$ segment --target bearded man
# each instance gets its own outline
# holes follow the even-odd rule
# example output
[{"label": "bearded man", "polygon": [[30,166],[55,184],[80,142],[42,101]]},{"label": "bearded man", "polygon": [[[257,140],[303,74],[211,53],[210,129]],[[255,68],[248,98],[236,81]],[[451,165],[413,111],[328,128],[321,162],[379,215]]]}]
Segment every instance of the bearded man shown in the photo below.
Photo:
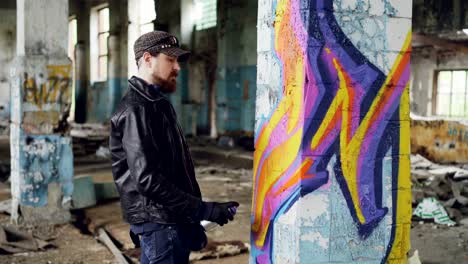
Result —
[{"label": "bearded man", "polygon": [[190,250],[200,250],[206,246],[206,235],[199,221],[206,220],[223,225],[233,220],[236,207],[240,205],[236,202],[204,202],[195,175],[194,167],[188,146],[173,107],[166,95],[176,91],[176,81],[180,68],[179,62],[188,60],[189,52],[180,48],[177,38],[167,32],[153,31],[140,36],[134,44],[135,59],[138,67],[138,75],[130,78],[127,94],[123,97],[116,111],[111,118],[110,146],[114,181],[120,194],[121,205],[124,218],[130,224],[131,232],[136,243],[141,245],[141,263],[188,264]]}]

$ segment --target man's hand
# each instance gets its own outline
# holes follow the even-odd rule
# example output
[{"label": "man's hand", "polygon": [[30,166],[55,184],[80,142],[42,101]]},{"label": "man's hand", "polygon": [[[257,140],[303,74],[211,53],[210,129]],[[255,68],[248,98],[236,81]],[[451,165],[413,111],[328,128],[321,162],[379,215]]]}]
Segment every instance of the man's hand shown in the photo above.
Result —
[{"label": "man's hand", "polygon": [[203,219],[208,221],[215,222],[221,226],[233,220],[236,210],[240,203],[233,201],[230,202],[223,203],[211,202],[205,202],[205,211],[203,215]]}]

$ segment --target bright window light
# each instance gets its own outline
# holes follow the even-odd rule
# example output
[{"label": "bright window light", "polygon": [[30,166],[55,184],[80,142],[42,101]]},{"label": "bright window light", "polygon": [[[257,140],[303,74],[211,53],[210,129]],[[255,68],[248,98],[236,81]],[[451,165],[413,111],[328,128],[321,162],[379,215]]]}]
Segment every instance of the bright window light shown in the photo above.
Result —
[{"label": "bright window light", "polygon": [[196,30],[201,30],[211,28],[216,26],[217,20],[217,0],[195,0],[195,12],[194,16],[196,24]]}]

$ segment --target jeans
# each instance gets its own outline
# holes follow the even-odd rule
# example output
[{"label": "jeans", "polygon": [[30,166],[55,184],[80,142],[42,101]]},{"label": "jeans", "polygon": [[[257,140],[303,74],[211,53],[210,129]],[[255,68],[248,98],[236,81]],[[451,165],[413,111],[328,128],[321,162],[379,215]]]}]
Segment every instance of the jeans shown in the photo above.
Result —
[{"label": "jeans", "polygon": [[176,225],[161,225],[161,227],[155,230],[147,231],[140,233],[141,256],[140,263],[143,264],[188,264],[190,251],[188,248],[186,241],[184,241],[180,228]]}]

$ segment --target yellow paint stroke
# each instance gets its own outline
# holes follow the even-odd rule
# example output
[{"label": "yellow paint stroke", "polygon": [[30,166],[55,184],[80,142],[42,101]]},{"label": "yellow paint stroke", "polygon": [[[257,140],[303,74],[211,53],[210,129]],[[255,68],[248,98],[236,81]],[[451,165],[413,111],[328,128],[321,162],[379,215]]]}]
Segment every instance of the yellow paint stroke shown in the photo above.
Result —
[{"label": "yellow paint stroke", "polygon": [[[303,91],[305,75],[304,62],[304,54],[290,23],[291,14],[289,0],[281,0],[277,6],[275,28],[275,49],[282,62],[283,76],[283,95],[282,99],[272,115],[268,123],[265,123],[259,134],[254,157],[254,176],[253,183],[257,188],[255,195],[255,204],[252,204],[253,221],[252,226],[252,231],[259,234],[255,242],[257,247],[263,247],[270,222],[271,213],[269,206],[265,201],[274,185],[291,165],[297,157],[301,146],[303,133],[303,128],[300,124],[303,113]],[[266,155],[265,150],[272,139],[272,133],[275,131],[276,140],[284,140],[280,145],[274,148],[265,160],[261,168],[259,168],[260,160]],[[280,121],[286,117],[287,124],[280,124]]]},{"label": "yellow paint stroke", "polygon": [[396,200],[396,222],[394,239],[388,260],[392,262],[406,263],[407,253],[410,248],[410,234],[411,212],[412,211],[411,204],[410,160],[409,158],[410,134],[410,128],[409,117],[409,107],[410,103],[409,94],[409,83],[408,83],[402,95],[400,103],[400,120],[406,120],[400,123],[400,153],[404,153],[399,157],[398,180],[398,194]]},{"label": "yellow paint stroke", "polygon": [[[270,205],[266,203],[266,197],[270,195],[269,193],[272,187],[281,177],[284,173],[285,169],[280,169],[289,167],[293,163],[297,156],[296,154],[299,150],[302,139],[302,129],[298,129],[293,135],[286,144],[284,144],[274,149],[270,155],[267,163],[262,168],[261,174],[262,176],[260,180],[262,183],[258,185],[257,196],[256,194],[257,200],[254,214],[256,217],[251,229],[255,232],[261,231],[260,232],[256,241],[256,247],[263,247],[270,222],[271,213],[268,218],[267,213],[270,207]],[[261,204],[257,201],[262,201]],[[272,169],[273,166],[276,169]]]}]

